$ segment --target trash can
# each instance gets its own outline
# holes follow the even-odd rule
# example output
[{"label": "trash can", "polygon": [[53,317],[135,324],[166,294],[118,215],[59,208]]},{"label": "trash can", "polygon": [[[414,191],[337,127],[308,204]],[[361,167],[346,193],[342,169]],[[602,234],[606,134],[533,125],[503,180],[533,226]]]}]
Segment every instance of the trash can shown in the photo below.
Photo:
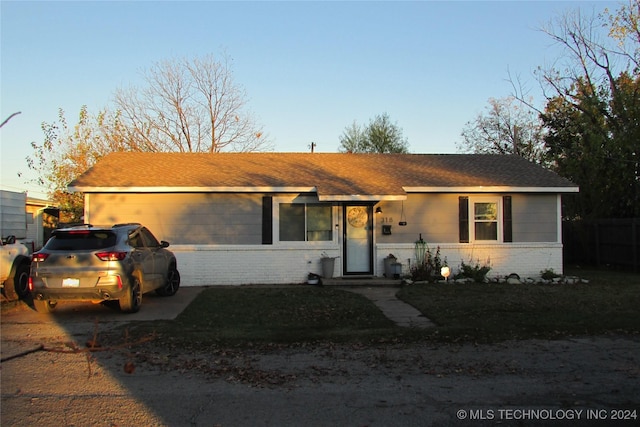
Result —
[{"label": "trash can", "polygon": [[396,279],[398,279],[401,277],[402,271],[402,264],[396,262],[391,264],[392,273],[392,277]]},{"label": "trash can", "polygon": [[322,275],[323,277],[328,279],[333,277],[334,273],[335,261],[335,257],[322,257],[321,259],[322,271]]},{"label": "trash can", "polygon": [[397,262],[397,258],[391,254],[385,258],[384,259],[384,276],[387,278],[392,278],[394,274],[393,270],[392,265]]}]

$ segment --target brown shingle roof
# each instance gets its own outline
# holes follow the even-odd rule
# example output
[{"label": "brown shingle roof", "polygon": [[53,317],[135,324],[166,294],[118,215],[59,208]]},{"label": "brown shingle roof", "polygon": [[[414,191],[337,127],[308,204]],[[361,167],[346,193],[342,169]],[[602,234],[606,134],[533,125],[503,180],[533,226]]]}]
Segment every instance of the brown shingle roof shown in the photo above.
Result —
[{"label": "brown shingle roof", "polygon": [[71,189],[87,192],[104,191],[194,191],[201,189],[211,191],[246,191],[251,188],[276,189],[315,188],[321,197],[358,195],[381,196],[403,196],[406,190],[433,191],[453,187],[459,190],[465,188],[494,187],[552,192],[577,191],[576,185],[554,173],[515,155],[435,154],[358,154],[336,153],[160,153],[126,152],[109,154],[69,185]]}]

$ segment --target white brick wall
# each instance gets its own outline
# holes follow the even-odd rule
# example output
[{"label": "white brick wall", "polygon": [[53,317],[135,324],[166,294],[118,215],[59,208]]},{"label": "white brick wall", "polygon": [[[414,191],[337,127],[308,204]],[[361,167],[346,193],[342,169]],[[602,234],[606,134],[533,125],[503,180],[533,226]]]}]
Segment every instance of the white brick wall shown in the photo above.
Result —
[{"label": "white brick wall", "polygon": [[[183,286],[263,284],[276,284],[305,283],[309,272],[321,274],[321,260],[322,252],[335,258],[335,276],[340,276],[341,266],[340,250],[336,248],[320,248],[306,249],[259,245],[238,246],[172,245],[170,248],[176,255]],[[514,272],[523,277],[539,277],[541,270],[552,269],[557,273],[562,273],[562,245],[557,243],[510,243],[490,245],[441,244],[441,259],[446,257],[454,275],[458,270],[461,260],[468,264],[474,264],[478,259],[482,266],[488,259],[492,268],[488,277],[504,276]],[[403,265],[403,272],[407,272],[410,264],[415,264],[415,250],[413,244],[377,244],[375,252],[374,275],[382,277],[384,272],[384,260],[390,253],[394,254]],[[438,245],[428,245],[434,254]]]},{"label": "white brick wall", "polygon": [[[280,248],[276,246],[253,245],[239,246],[171,245],[171,249],[176,256],[183,286],[220,285],[265,284],[279,284],[302,283],[306,282],[308,273],[321,274],[321,258],[323,252],[332,257],[338,257],[339,251],[335,249],[303,249]],[[335,260],[335,275],[339,274],[339,266],[340,258]]]},{"label": "white brick wall", "polygon": [[[522,278],[530,277],[539,278],[541,271],[552,269],[557,273],[562,274],[563,270],[562,253],[562,243],[510,243],[506,244],[429,244],[429,248],[434,255],[439,245],[441,260],[447,259],[447,264],[451,267],[452,275],[457,274],[462,260],[466,264],[475,266],[478,261],[482,267],[488,261],[492,268],[487,277],[491,278],[516,273]],[[403,272],[408,272],[409,264],[414,265],[415,261],[415,245],[399,244],[377,244],[376,260],[377,275],[381,275],[384,271],[384,258],[391,254],[397,257],[399,262],[403,264]]]}]

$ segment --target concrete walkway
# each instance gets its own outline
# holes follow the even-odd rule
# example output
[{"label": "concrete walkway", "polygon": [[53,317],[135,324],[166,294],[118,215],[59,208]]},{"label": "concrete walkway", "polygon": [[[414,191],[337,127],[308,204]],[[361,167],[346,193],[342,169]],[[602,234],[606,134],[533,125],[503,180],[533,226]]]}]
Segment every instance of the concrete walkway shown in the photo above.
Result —
[{"label": "concrete walkway", "polygon": [[370,299],[383,313],[387,317],[398,325],[403,327],[416,328],[427,328],[436,326],[432,322],[414,307],[398,299],[396,295],[398,288],[394,287],[385,287],[355,286],[353,287],[343,287],[343,289],[360,294]]}]

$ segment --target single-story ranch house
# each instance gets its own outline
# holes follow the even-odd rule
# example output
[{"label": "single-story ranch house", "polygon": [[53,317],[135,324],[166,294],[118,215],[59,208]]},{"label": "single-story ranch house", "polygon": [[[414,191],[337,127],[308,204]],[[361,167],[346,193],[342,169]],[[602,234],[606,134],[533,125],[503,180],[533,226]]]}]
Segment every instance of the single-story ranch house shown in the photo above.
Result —
[{"label": "single-story ranch house", "polygon": [[405,273],[415,261],[415,242],[421,237],[433,252],[438,247],[454,273],[461,263],[491,262],[491,277],[516,273],[523,277],[538,277],[541,271],[551,269],[562,274],[561,194],[577,192],[577,185],[516,155],[296,153],[156,153],[126,152],[107,155],[69,185],[71,191],[83,192],[85,196],[85,222],[95,224],[138,222],[145,224],[160,239],[169,241],[178,261],[184,285],[218,285],[303,283],[310,272],[321,274],[322,256],[335,258],[335,277],[384,276],[384,259],[393,253]]}]

